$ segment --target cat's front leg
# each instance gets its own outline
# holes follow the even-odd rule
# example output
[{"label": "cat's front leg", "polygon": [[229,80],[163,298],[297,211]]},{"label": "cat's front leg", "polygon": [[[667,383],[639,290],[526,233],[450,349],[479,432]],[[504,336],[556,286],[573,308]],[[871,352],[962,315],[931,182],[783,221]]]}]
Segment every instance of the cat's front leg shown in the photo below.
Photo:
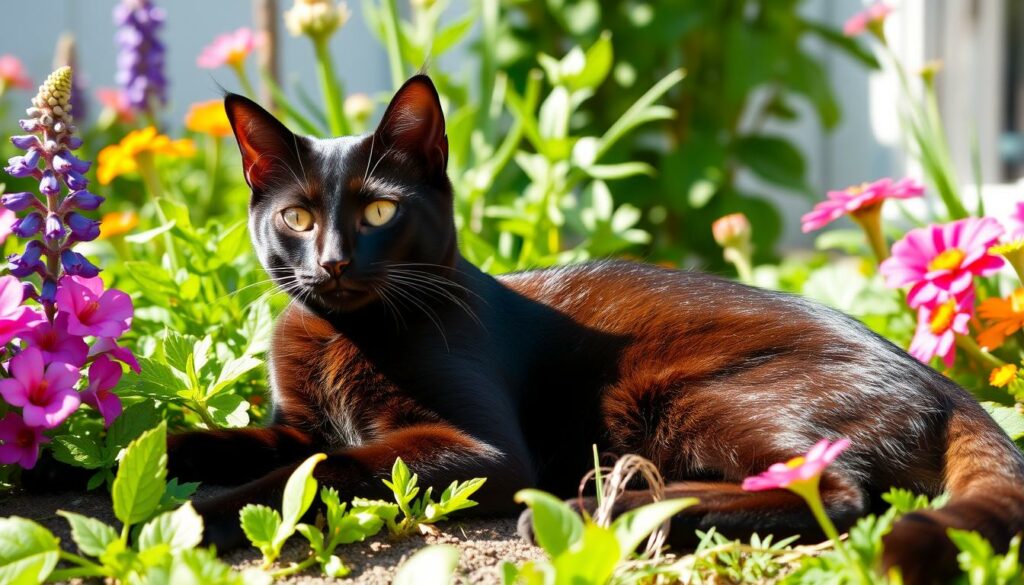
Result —
[{"label": "cat's front leg", "polygon": [[[445,424],[422,424],[395,431],[374,442],[333,452],[315,468],[314,476],[323,485],[339,489],[343,502],[357,496],[375,499],[391,499],[390,491],[381,480],[388,477],[396,458],[401,457],[413,473],[418,474],[420,487],[432,486],[437,494],[453,481],[484,477],[488,480],[473,498],[479,505],[472,510],[479,515],[513,513],[517,507],[513,501],[514,492],[533,484],[533,477],[524,461]],[[259,479],[195,504],[205,523],[204,540],[224,551],[244,544],[244,537],[239,524],[239,510],[248,503],[259,503],[279,508],[285,484],[299,462],[278,469]],[[309,514],[315,514],[315,504]]]},{"label": "cat's front leg", "polygon": [[181,481],[199,481],[210,484],[223,485],[238,485],[251,481],[285,465],[298,462],[315,451],[315,444],[309,434],[293,427],[282,425],[274,425],[264,428],[247,428],[189,432],[172,435],[168,438],[168,476],[177,478]]}]

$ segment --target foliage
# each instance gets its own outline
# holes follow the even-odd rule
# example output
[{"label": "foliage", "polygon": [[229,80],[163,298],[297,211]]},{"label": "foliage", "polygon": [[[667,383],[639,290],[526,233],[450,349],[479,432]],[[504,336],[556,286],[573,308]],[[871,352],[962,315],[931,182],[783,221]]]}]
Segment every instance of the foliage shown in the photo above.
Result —
[{"label": "foliage", "polygon": [[[231,585],[252,585],[270,583],[269,575],[254,571],[235,572],[216,558],[213,551],[199,547],[203,532],[203,520],[188,502],[172,510],[168,503],[179,496],[176,482],[166,482],[166,424],[161,424],[143,433],[127,446],[113,483],[112,500],[115,515],[121,522],[121,531],[96,519],[65,511],[58,512],[70,523],[72,539],[82,555],[62,550],[58,539],[44,527],[28,519],[13,517],[0,519],[0,582],[30,584],[79,578],[100,577],[119,583],[179,583],[186,582]],[[56,569],[58,562],[62,562],[68,567]]]},{"label": "foliage", "polygon": [[[477,505],[469,497],[483,485],[485,479],[475,479],[464,482],[453,481],[436,503],[431,496],[432,488],[428,487],[419,497],[418,475],[411,473],[400,457],[395,460],[390,480],[384,480],[384,484],[391,489],[395,502],[355,498],[348,504],[342,503],[337,489],[325,485],[319,495],[324,509],[315,526],[300,522],[314,501],[317,491],[317,482],[313,476],[315,465],[327,457],[322,453],[307,458],[290,476],[285,488],[280,512],[265,505],[248,504],[240,512],[241,525],[247,538],[263,554],[264,568],[268,568],[277,560],[286,541],[297,532],[307,540],[311,552],[309,558],[272,573],[278,577],[299,572],[317,564],[327,577],[342,577],[350,571],[334,552],[339,545],[362,541],[377,534],[385,527],[396,538],[407,536],[417,529],[447,519],[448,514]],[[436,551],[437,559],[425,557],[419,561],[443,574],[443,559],[449,557],[442,551]]]}]

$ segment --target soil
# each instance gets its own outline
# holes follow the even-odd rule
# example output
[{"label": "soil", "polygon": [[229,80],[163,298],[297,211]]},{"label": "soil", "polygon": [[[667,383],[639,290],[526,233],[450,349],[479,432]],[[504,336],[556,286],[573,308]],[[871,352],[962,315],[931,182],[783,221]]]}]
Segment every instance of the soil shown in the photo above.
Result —
[{"label": "soil", "polygon": [[[397,567],[414,552],[429,544],[453,544],[461,550],[457,583],[501,584],[501,565],[505,560],[517,563],[542,557],[541,550],[526,543],[516,534],[516,518],[460,520],[456,518],[438,525],[436,534],[416,535],[400,541],[391,541],[381,534],[367,542],[340,546],[337,553],[352,572],[344,579],[331,579],[323,577],[318,568],[276,581],[276,583],[301,584],[337,583],[344,584],[389,584]],[[55,513],[62,508],[115,524],[108,496],[102,489],[95,492],[48,495],[18,495],[0,499],[0,517],[19,516],[34,520],[52,530],[67,546],[71,541],[67,521]],[[260,565],[260,554],[255,548],[229,552],[220,558],[240,569]],[[297,535],[286,548],[280,561],[282,567],[291,561],[300,560],[304,552],[303,539]],[[196,496],[200,499],[214,491],[201,489]]]}]

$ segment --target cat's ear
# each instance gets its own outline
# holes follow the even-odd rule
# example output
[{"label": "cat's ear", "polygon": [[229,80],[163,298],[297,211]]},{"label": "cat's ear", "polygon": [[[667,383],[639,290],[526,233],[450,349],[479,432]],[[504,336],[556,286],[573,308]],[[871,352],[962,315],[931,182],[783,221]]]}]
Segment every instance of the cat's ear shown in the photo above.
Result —
[{"label": "cat's ear", "polygon": [[285,180],[295,175],[292,169],[300,168],[301,163],[298,149],[299,139],[273,115],[251,100],[242,96],[228,93],[224,101],[225,110],[241,153],[246,181],[254,191],[265,188],[277,181]]},{"label": "cat's ear", "polygon": [[431,79],[425,75],[417,75],[408,80],[398,91],[389,105],[376,131],[377,138],[381,140],[386,148],[394,148],[416,157],[425,162],[430,169],[441,173],[445,171],[448,159],[448,143],[446,134],[444,117],[438,93]]}]

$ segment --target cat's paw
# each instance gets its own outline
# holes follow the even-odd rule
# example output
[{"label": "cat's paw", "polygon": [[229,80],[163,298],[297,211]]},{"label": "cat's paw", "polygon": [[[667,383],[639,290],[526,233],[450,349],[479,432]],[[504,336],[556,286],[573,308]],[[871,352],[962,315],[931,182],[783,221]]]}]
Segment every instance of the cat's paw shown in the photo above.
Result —
[{"label": "cat's paw", "polygon": [[900,570],[904,585],[928,585],[948,582],[958,574],[957,550],[946,534],[947,526],[927,511],[909,513],[895,523],[890,533],[883,537],[883,572],[887,572],[894,567]]}]

